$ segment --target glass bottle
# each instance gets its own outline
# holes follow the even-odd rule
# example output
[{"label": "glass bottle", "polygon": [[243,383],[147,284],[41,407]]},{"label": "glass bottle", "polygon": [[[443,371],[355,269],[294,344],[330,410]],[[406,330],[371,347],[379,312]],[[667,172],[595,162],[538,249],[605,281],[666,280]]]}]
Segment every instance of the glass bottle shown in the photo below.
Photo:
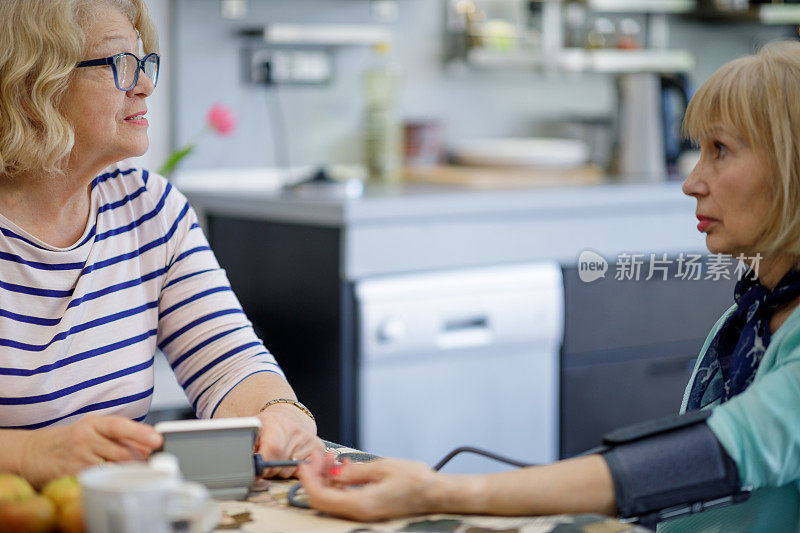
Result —
[{"label": "glass bottle", "polygon": [[400,77],[399,69],[392,65],[389,60],[390,47],[389,43],[379,43],[375,48],[376,63],[365,71],[363,77],[365,100],[364,135],[365,164],[369,179],[376,182],[399,182],[402,178],[403,132],[396,103]]}]

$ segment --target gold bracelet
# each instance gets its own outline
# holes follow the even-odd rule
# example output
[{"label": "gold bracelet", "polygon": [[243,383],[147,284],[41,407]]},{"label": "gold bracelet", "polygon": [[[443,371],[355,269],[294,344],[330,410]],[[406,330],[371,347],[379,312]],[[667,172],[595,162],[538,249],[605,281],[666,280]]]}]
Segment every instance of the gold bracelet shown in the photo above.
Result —
[{"label": "gold bracelet", "polygon": [[260,410],[259,413],[262,412],[270,406],[276,404],[282,403],[289,404],[294,406],[300,410],[308,416],[315,422],[315,417],[309,409],[301,403],[297,401],[289,399],[283,398],[278,398],[267,402]]}]

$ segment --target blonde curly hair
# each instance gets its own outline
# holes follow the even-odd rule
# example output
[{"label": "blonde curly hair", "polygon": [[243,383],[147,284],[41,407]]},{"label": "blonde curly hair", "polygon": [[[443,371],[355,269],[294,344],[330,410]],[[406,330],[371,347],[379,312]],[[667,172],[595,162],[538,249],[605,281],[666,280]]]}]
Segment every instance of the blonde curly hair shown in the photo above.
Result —
[{"label": "blonde curly hair", "polygon": [[14,177],[25,172],[61,173],[74,144],[74,131],[59,109],[60,102],[68,87],[76,65],[80,61],[85,50],[85,29],[103,7],[116,6],[127,16],[138,33],[146,53],[157,51],[158,41],[156,29],[143,0],[0,0],[0,177]]},{"label": "blonde curly hair", "polygon": [[779,252],[800,257],[800,41],[778,41],[766,45],[756,54],[736,59],[722,66],[699,89],[688,106],[683,127],[686,136],[696,142],[710,135],[715,126],[721,125],[732,129],[752,148],[773,177],[770,183],[773,204],[770,215],[764,220],[759,241],[760,252],[769,253]]}]

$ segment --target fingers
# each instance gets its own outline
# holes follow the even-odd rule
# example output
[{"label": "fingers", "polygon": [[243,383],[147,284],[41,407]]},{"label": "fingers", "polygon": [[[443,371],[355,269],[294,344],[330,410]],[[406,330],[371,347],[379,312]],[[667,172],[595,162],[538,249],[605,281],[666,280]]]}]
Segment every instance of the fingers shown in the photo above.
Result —
[{"label": "fingers", "polygon": [[103,437],[119,442],[127,442],[141,450],[153,451],[161,446],[163,442],[163,437],[157,432],[151,426],[122,417],[116,416],[101,416],[86,419]]},{"label": "fingers", "polygon": [[[285,449],[286,438],[282,427],[275,425],[269,429],[262,427],[259,437],[258,447],[255,453],[260,453],[265,460],[275,460],[292,459]],[[286,478],[291,476],[294,472],[294,468],[285,467],[283,468],[272,468],[266,469],[259,474],[263,477],[279,477]]]},{"label": "fingers", "polygon": [[323,454],[318,452],[314,452],[309,457],[307,463],[299,465],[298,470],[298,475],[300,468],[310,470],[314,476],[317,476],[327,484],[330,484],[328,479],[337,474],[342,467],[336,464],[336,454],[328,453]]},{"label": "fingers", "polygon": [[301,459],[306,459],[315,453],[325,453],[325,448],[324,444],[320,438],[313,436],[309,439],[307,435],[298,435],[297,438],[293,438],[290,445],[291,451],[291,455]]},{"label": "fingers", "polygon": [[[286,416],[281,412],[276,410],[262,427],[256,452],[261,454],[265,460],[279,460],[286,459],[303,460],[308,458],[314,451],[324,451],[324,443],[314,434],[309,432],[306,427],[298,424],[296,413],[289,411],[290,416]],[[295,467],[269,468],[260,474],[264,477],[277,477],[286,478],[294,476],[297,472]]]},{"label": "fingers", "polygon": [[298,470],[303,469],[307,475],[312,475],[324,485],[336,484],[340,486],[345,485],[360,485],[378,481],[384,478],[391,472],[391,460],[378,460],[371,463],[359,464],[353,464],[344,458],[341,464],[336,464],[336,455],[331,453],[322,454],[314,452],[309,458],[308,463],[299,465]]},{"label": "fingers", "polygon": [[387,460],[379,460],[370,463],[356,464],[343,464],[337,474],[333,479],[337,482],[344,485],[349,485],[364,484],[377,481],[384,478],[389,472],[387,468]]},{"label": "fingers", "polygon": [[428,512],[427,502],[421,495],[423,487],[430,483],[431,470],[420,463],[387,459],[381,459],[365,464],[345,464],[330,470],[329,462],[315,454],[308,463],[299,467],[298,474],[309,496],[309,500],[312,507],[327,513],[363,521],[373,521],[413,514]]},{"label": "fingers", "polygon": [[[317,437],[313,437],[309,439],[307,435],[303,435],[295,434],[291,439],[286,452],[291,459],[300,460],[305,460],[312,456],[312,454],[324,452],[325,448],[321,440]],[[296,475],[296,467],[282,468],[276,475],[277,477],[288,478]]]},{"label": "fingers", "polygon": [[91,416],[83,419],[74,425],[76,448],[83,448],[88,456],[84,458],[92,465],[104,461],[117,462],[130,461],[145,458],[161,441],[161,437],[152,427],[117,416]]},{"label": "fingers", "polygon": [[91,448],[91,453],[98,457],[101,461],[96,462],[125,462],[133,460],[133,455],[130,450],[126,445],[102,438],[100,438],[90,444]]},{"label": "fingers", "polygon": [[[304,460],[308,458],[312,450],[311,444],[314,437],[310,440],[308,435],[296,432],[291,435],[283,453],[293,460]],[[275,477],[287,478],[295,476],[296,472],[296,467],[280,468]]]},{"label": "fingers", "polygon": [[326,474],[328,461],[316,453],[311,457],[310,462],[299,466],[297,473],[309,498],[311,504],[315,509],[332,514],[341,515],[345,513],[346,498],[342,488],[331,486]]},{"label": "fingers", "polygon": [[122,443],[127,449],[129,453],[130,457],[129,461],[135,461],[140,462],[147,461],[152,451],[137,444],[127,441]]},{"label": "fingers", "polygon": [[372,486],[361,487],[357,488],[334,486],[328,485],[325,479],[312,460],[312,464],[302,464],[298,469],[298,475],[309,498],[309,502],[312,507],[318,510],[329,514],[362,521],[373,521],[385,518],[390,515],[381,512],[375,503],[381,499]]},{"label": "fingers", "polygon": [[72,424],[30,431],[26,436],[20,462],[20,470],[38,486],[53,478],[65,475],[73,475],[88,467],[107,462],[131,461],[142,458],[161,445],[162,438],[152,427],[117,416],[101,416],[87,416]]}]

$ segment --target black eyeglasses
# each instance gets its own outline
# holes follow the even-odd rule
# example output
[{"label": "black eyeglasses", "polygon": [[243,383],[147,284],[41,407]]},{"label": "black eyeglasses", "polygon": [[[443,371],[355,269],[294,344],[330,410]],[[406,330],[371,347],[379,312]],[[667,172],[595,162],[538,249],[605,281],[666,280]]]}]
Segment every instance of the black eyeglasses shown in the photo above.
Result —
[{"label": "black eyeglasses", "polygon": [[160,63],[160,56],[156,53],[150,53],[140,60],[135,54],[124,52],[109,57],[78,62],[76,68],[95,66],[111,66],[113,73],[116,86],[119,90],[128,91],[132,89],[137,83],[140,70],[144,72],[152,82],[154,87],[157,83]]}]

